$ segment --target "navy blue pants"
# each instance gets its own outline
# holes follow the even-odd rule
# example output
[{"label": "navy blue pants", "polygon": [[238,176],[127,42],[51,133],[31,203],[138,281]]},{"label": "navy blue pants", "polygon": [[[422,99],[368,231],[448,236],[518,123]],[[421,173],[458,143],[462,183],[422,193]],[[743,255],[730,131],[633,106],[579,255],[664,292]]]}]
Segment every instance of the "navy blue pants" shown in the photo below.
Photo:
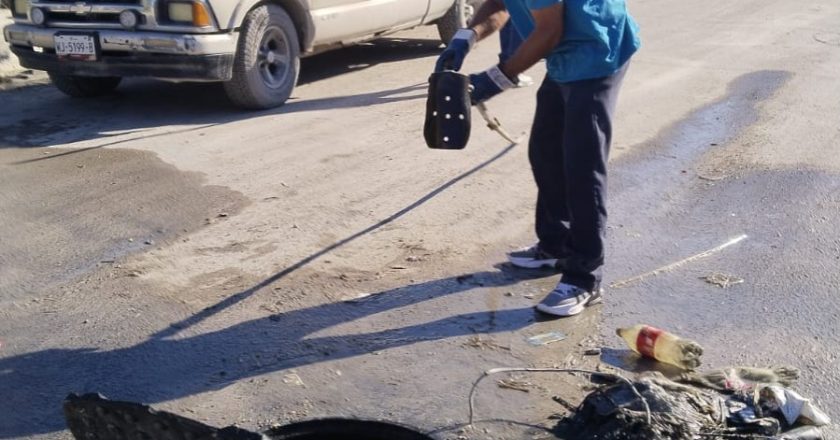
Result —
[{"label": "navy blue pants", "polygon": [[604,243],[606,231],[607,164],[612,132],[612,117],[621,83],[627,67],[626,63],[619,71],[608,77],[564,83],[558,83],[546,77],[537,93],[537,106],[529,143],[529,158],[538,190],[535,227],[541,248],[559,257],[563,268],[562,282],[590,290],[599,288],[604,260]]}]

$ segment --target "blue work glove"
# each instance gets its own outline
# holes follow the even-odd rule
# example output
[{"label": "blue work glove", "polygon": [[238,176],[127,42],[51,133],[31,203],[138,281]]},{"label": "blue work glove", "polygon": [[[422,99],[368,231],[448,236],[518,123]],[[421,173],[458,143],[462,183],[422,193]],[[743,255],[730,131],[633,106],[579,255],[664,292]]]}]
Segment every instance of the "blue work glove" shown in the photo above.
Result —
[{"label": "blue work glove", "polygon": [[449,44],[440,55],[436,63],[435,72],[441,72],[445,70],[459,71],[466,56],[475,43],[476,39],[476,33],[469,29],[459,29],[455,34]]},{"label": "blue work glove", "polygon": [[470,95],[472,106],[483,102],[502,92],[515,86],[514,82],[509,79],[502,71],[498,65],[483,72],[476,74],[471,74],[469,77],[471,88]]}]

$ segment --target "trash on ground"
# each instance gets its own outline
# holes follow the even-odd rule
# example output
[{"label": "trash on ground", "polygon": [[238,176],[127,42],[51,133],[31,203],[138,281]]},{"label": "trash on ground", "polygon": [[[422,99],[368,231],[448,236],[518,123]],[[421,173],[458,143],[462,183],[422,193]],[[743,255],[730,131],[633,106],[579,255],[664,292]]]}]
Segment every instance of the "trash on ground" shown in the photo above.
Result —
[{"label": "trash on ground", "polygon": [[728,412],[727,421],[728,426],[735,427],[744,432],[765,436],[775,439],[821,439],[821,432],[817,429],[808,429],[830,424],[830,418],[809,401],[790,389],[775,385],[759,384],[752,387],[732,394],[724,401]]},{"label": "trash on ground", "polygon": [[525,392],[530,392],[530,390],[534,385],[530,382],[512,379],[502,379],[496,382],[499,388],[503,388],[515,390]]},{"label": "trash on ground", "polygon": [[767,412],[780,411],[783,415],[788,425],[792,425],[798,423],[805,425],[824,426],[830,424],[831,421],[828,415],[813,405],[810,400],[803,397],[794,391],[789,389],[778,386],[771,385],[758,387],[759,401],[762,405],[762,412]]},{"label": "trash on ground", "polygon": [[[773,440],[820,440],[824,438],[819,427],[830,423],[828,416],[809,401],[791,390],[778,385],[754,384],[736,392],[699,388],[670,380],[660,373],[643,373],[631,384],[619,382],[605,384],[591,392],[575,412],[558,423],[556,431],[561,438],[570,440],[585,439],[639,440],[656,439],[686,440],[702,438],[716,440],[730,439],[747,440],[758,438]],[[766,372],[775,370],[739,367],[742,371]],[[645,402],[650,409],[650,424],[644,406]],[[773,374],[770,380],[779,380],[779,375]]]},{"label": "trash on ground", "polygon": [[736,276],[722,273],[713,273],[702,278],[708,283],[712,284],[724,289],[734,285],[743,283],[744,279]]},{"label": "trash on ground", "polygon": [[350,302],[357,302],[363,300],[372,296],[374,296],[374,293],[366,292],[361,292],[363,293],[358,293],[358,294],[345,300],[345,301]]},{"label": "trash on ground", "polygon": [[547,333],[536,335],[526,338],[527,343],[533,346],[541,346],[560,341],[564,340],[567,336],[563,333],[558,331],[553,331]]},{"label": "trash on ground", "polygon": [[294,373],[290,373],[283,376],[282,381],[286,384],[294,385],[299,386],[305,386],[305,385],[301,378],[298,374]]},{"label": "trash on ground", "polygon": [[510,347],[506,347],[499,344],[492,340],[487,340],[483,339],[478,335],[473,335],[462,345],[466,346],[481,349],[481,350],[488,349],[493,349],[510,350]]},{"label": "trash on ground", "polygon": [[755,389],[756,385],[760,384],[790,386],[799,378],[800,372],[797,368],[789,367],[756,368],[752,367],[735,366],[722,368],[701,372],[686,372],[681,374],[677,381],[722,392],[735,392]]},{"label": "trash on ground", "polygon": [[590,348],[585,350],[584,353],[585,356],[599,356],[603,353],[601,349],[596,347],[597,348]]},{"label": "trash on ground", "polygon": [[726,176],[722,174],[718,175],[709,175],[699,174],[698,172],[697,177],[703,180],[710,181],[718,181],[722,180],[727,177]]},{"label": "trash on ground", "polygon": [[[634,381],[632,385],[622,382],[603,385],[588,395],[574,414],[560,421],[556,428],[559,437],[571,440],[597,439],[630,440],[666,439],[675,440],[694,440],[702,433],[710,433],[724,426],[725,419],[720,406],[715,404],[716,397],[711,393],[673,382],[660,375],[650,375]],[[650,421],[648,422],[643,400],[647,402],[650,409]],[[634,391],[639,392],[641,400]]]},{"label": "trash on ground", "polygon": [[[644,373],[630,384],[625,380],[603,383],[604,377],[591,376],[593,384],[599,378],[601,385],[586,396],[579,408],[556,426],[557,435],[567,440],[586,439],[636,440],[657,439],[686,440],[703,438],[717,440],[731,439],[744,440],[760,438],[772,440],[820,440],[824,438],[819,427],[830,424],[830,418],[810,401],[790,388],[800,376],[800,370],[792,367],[759,368],[743,366],[735,366],[705,371],[685,371],[673,380],[658,372]],[[702,349],[695,343],[648,326],[638,325],[616,331],[634,351],[670,364],[683,367],[687,364],[698,366]]]},{"label": "trash on ground", "polygon": [[693,370],[701,365],[700,357],[703,353],[703,348],[694,341],[684,339],[663,330],[647,325],[638,324],[631,327],[617,329],[616,333],[624,339],[630,349],[643,356],[687,370]]}]

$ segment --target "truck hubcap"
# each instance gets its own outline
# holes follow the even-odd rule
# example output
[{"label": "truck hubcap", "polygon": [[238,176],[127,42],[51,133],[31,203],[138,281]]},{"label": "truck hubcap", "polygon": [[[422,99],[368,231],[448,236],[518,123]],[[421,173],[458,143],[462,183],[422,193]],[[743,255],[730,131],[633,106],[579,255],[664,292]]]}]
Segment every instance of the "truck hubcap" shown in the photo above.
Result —
[{"label": "truck hubcap", "polygon": [[264,33],[258,49],[257,66],[264,83],[271,88],[281,88],[286,81],[289,75],[291,56],[291,51],[284,33],[281,28],[270,26]]}]

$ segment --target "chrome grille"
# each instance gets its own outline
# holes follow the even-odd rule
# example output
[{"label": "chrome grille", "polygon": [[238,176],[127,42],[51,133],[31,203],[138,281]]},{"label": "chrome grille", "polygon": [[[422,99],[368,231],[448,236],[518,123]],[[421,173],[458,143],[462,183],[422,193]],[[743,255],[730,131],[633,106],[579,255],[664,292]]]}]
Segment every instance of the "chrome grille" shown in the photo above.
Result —
[{"label": "chrome grille", "polygon": [[105,28],[120,28],[119,19],[120,12],[129,9],[135,10],[140,17],[140,26],[146,21],[141,7],[142,0],[109,0],[105,1],[97,0],[78,1],[56,0],[49,1],[35,2],[31,5],[41,8],[45,13],[47,27],[92,28],[100,27]]},{"label": "chrome grille", "polygon": [[65,23],[105,23],[118,24],[119,22],[118,14],[91,14],[81,15],[70,13],[66,13],[46,12],[46,20],[48,24],[60,22]]}]

